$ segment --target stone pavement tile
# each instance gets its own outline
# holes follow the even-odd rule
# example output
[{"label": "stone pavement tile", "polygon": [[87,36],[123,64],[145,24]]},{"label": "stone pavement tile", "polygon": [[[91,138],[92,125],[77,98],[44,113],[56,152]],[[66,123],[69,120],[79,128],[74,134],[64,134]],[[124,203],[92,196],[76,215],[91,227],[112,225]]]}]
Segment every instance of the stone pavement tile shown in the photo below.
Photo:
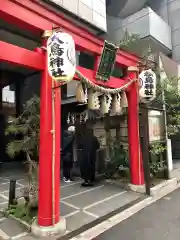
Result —
[{"label": "stone pavement tile", "polygon": [[94,219],[95,221],[95,218],[86,214],[87,213],[80,212],[72,216],[67,218],[66,220],[67,228],[68,231],[72,231],[77,229],[84,225],[89,223],[93,221]]},{"label": "stone pavement tile", "polygon": [[35,237],[30,234],[28,234],[28,235],[21,238],[19,239],[22,240],[55,240],[58,239],[54,236],[52,236],[37,238]]},{"label": "stone pavement tile", "polygon": [[[83,208],[94,203],[98,201],[100,201],[111,196],[121,192],[124,191],[120,188],[118,188],[111,186],[113,187],[106,186],[102,186],[104,187],[98,188],[95,187],[93,191],[88,191],[90,192],[84,192],[84,193],[79,196],[75,196],[71,198],[65,200],[69,203],[72,204],[81,208]],[[83,188],[84,190],[85,191],[87,190],[87,188]]]},{"label": "stone pavement tile", "polygon": [[0,184],[0,193],[5,191],[9,190],[9,182],[8,182],[4,184]]},{"label": "stone pavement tile", "polygon": [[[29,234],[21,238],[19,239],[21,240],[36,240],[38,239],[34,237],[30,234]],[[40,238],[39,240],[41,240]]]},{"label": "stone pavement tile", "polygon": [[60,186],[62,187],[70,185],[72,183],[66,183],[62,180],[61,179]]},{"label": "stone pavement tile", "polygon": [[67,186],[80,185],[83,180],[81,178],[77,177],[73,178],[73,181],[70,183],[65,183],[62,179],[60,180],[61,182],[60,181],[61,186],[64,186],[62,187]]},{"label": "stone pavement tile", "polygon": [[[17,179],[17,186],[18,184],[18,183],[25,186],[28,185],[29,181],[28,182],[27,176],[22,177],[24,178],[19,178],[20,180]],[[71,185],[72,184],[74,183],[65,183],[65,182],[61,180],[60,186],[64,188],[64,186],[67,187]]]},{"label": "stone pavement tile", "polygon": [[5,201],[7,201],[7,202],[1,203],[0,204],[0,209],[4,209],[8,208],[8,202],[6,199]]},{"label": "stone pavement tile", "polygon": [[2,219],[6,218],[4,217],[4,213],[2,212],[0,212],[0,222],[2,222]]},{"label": "stone pavement tile", "polygon": [[25,232],[25,228],[22,227],[24,226],[22,226],[16,221],[12,219],[6,218],[8,219],[6,219],[1,223],[0,224],[0,229],[4,232],[10,237],[13,237],[22,233]]},{"label": "stone pavement tile", "polygon": [[[67,196],[76,194],[84,191],[88,189],[82,188],[80,183],[78,183],[76,184],[70,185],[66,187],[61,188],[61,198],[67,197]],[[91,188],[87,188],[89,189]]]},{"label": "stone pavement tile", "polygon": [[60,205],[60,215],[64,217],[65,216],[75,211],[77,210],[73,208],[69,206],[68,206],[65,204],[61,202]]},{"label": "stone pavement tile", "polygon": [[20,179],[19,177],[20,180],[17,181],[17,185],[19,182],[20,184],[25,186],[28,185],[28,181],[29,182],[27,178]]},{"label": "stone pavement tile", "polygon": [[0,205],[4,203],[5,202],[6,202],[8,201],[4,198],[0,196]]},{"label": "stone pavement tile", "polygon": [[[21,197],[23,193],[22,190],[23,192],[23,187],[20,187],[16,188],[16,197]],[[5,192],[3,192],[3,194],[5,197],[9,197],[9,190]]]},{"label": "stone pavement tile", "polygon": [[23,179],[27,177],[27,174],[23,173],[25,174],[19,173],[9,173],[5,174],[1,177],[7,178],[5,179],[12,180],[10,179],[16,180]]},{"label": "stone pavement tile", "polygon": [[140,196],[139,194],[135,194],[131,192],[126,192],[120,195],[110,199],[111,200],[104,201],[104,202],[97,205],[93,206],[91,208],[85,209],[89,212],[95,214],[101,217],[129,203],[136,199]]},{"label": "stone pavement tile", "polygon": [[10,181],[8,179],[2,178],[0,176],[0,184],[8,183]]}]

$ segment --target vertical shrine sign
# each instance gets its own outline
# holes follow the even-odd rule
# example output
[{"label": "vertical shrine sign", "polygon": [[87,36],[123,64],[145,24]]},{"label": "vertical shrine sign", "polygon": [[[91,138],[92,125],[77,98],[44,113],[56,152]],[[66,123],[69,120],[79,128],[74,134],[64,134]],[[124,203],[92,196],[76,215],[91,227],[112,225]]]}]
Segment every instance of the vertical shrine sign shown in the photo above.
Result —
[{"label": "vertical shrine sign", "polygon": [[108,43],[106,40],[104,43],[103,50],[101,55],[100,60],[96,74],[96,79],[104,81],[108,81],[111,75],[114,68],[114,66],[116,59],[116,55],[119,48],[120,47],[118,47],[111,43]]},{"label": "vertical shrine sign", "polygon": [[149,70],[145,70],[140,73],[139,76],[140,88],[139,93],[140,101],[144,103],[147,103],[155,99],[156,95],[156,75],[150,68]]},{"label": "vertical shrine sign", "polygon": [[66,83],[73,79],[74,75],[75,75],[76,65],[76,59],[75,44],[73,39],[71,35],[67,33],[59,32],[55,32],[48,38],[47,45],[47,51],[48,71],[50,75],[54,80],[59,82]]}]

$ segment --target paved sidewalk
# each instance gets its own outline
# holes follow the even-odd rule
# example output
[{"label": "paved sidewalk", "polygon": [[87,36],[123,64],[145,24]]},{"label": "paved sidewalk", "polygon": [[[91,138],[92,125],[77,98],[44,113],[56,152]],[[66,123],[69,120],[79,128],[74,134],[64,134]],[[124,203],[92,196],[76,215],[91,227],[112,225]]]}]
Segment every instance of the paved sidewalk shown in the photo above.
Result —
[{"label": "paved sidewalk", "polygon": [[[95,187],[85,188],[81,187],[81,180],[77,179],[74,183],[67,183],[61,182],[61,197],[60,208],[61,216],[66,217],[67,227],[67,234],[90,224],[108,214],[128,204],[132,203],[140,198],[140,194],[135,193],[126,191],[118,187],[113,186],[108,184],[104,182],[99,182]],[[0,176],[0,208],[4,208],[7,207],[8,199],[9,179],[13,178],[17,179],[17,185],[16,192],[17,196],[21,196],[21,191],[27,183],[26,174],[22,172],[22,170],[10,171],[1,171]],[[5,218],[0,218],[0,238],[1,236],[5,239],[23,239],[32,240],[33,238],[29,235],[27,236],[25,229],[15,221]]]},{"label": "paved sidewalk", "polygon": [[107,231],[93,239],[96,240],[111,240],[109,239],[117,240],[121,239],[122,240],[164,240],[180,240],[180,209],[179,205],[180,199],[180,189],[175,190],[175,191],[147,207],[131,217],[116,225]]}]

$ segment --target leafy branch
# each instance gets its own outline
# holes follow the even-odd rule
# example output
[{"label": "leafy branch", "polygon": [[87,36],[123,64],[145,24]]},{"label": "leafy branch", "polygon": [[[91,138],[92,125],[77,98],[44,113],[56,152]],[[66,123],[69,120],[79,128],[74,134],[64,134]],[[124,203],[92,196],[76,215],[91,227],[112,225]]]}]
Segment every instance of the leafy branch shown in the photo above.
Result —
[{"label": "leafy branch", "polygon": [[8,144],[6,149],[9,156],[13,158],[17,155],[22,152],[26,153],[32,158],[37,161],[38,159],[39,143],[39,139],[40,117],[40,101],[39,97],[35,96],[33,98],[28,101],[27,102],[24,106],[24,110],[22,114],[18,117],[17,118],[11,117],[8,120],[8,126],[6,130],[6,135],[11,135],[14,139],[11,140]]}]

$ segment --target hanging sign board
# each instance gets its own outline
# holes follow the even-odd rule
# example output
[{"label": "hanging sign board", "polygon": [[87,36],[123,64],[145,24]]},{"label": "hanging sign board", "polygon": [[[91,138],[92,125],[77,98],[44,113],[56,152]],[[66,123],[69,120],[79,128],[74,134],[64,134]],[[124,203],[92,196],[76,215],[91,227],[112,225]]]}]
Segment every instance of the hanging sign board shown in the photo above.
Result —
[{"label": "hanging sign board", "polygon": [[106,41],[105,41],[99,64],[96,74],[96,78],[100,80],[107,81],[108,81],[111,75],[114,68],[114,65],[116,60],[116,56],[118,48],[118,47],[111,43],[109,43]]},{"label": "hanging sign board", "polygon": [[67,33],[59,32],[54,32],[49,38],[47,42],[47,49],[48,67],[48,71],[50,76],[56,81],[66,83],[73,79],[74,75],[75,75],[76,63],[75,44],[73,39],[71,35]]},{"label": "hanging sign board", "polygon": [[142,102],[147,103],[155,99],[156,95],[156,75],[150,68],[149,70],[145,70],[141,72],[139,76],[140,86],[139,95],[141,103]]},{"label": "hanging sign board", "polygon": [[163,127],[164,129],[163,120],[163,115],[162,111],[153,110],[149,110],[151,111],[148,111],[148,115],[149,129],[149,138],[150,142],[160,141],[164,139],[164,134]]}]

